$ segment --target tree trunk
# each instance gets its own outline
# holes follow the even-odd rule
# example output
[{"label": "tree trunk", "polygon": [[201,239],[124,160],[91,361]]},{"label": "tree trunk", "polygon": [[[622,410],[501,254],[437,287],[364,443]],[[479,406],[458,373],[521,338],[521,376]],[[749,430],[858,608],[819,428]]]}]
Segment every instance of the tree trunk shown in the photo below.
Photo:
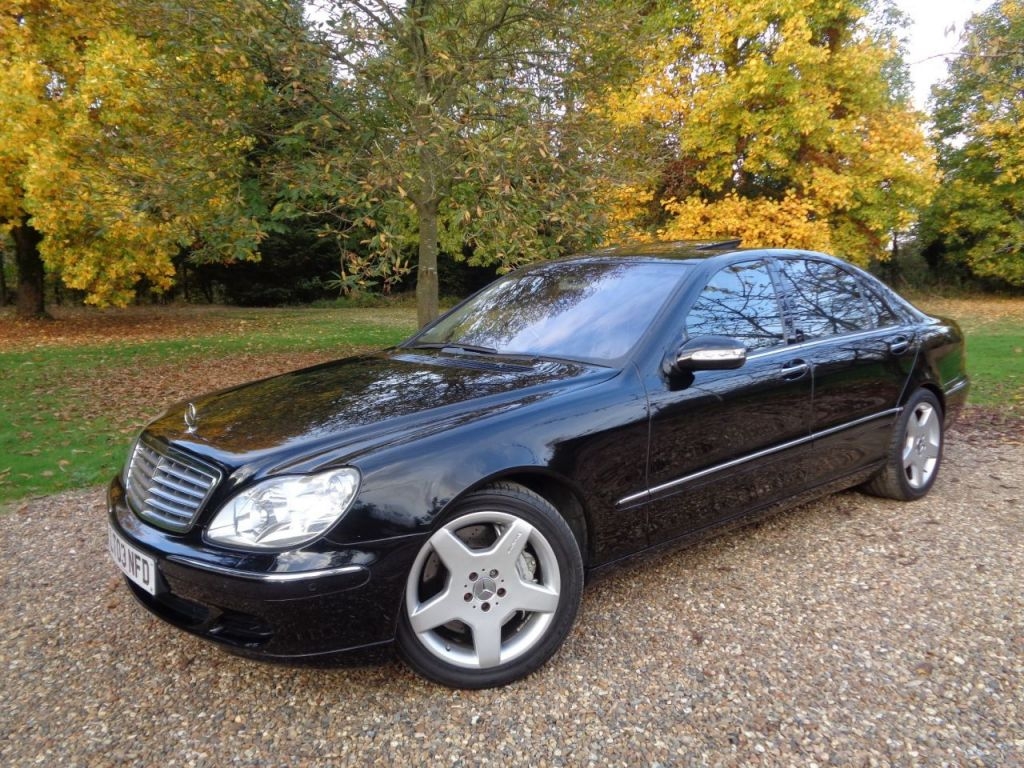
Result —
[{"label": "tree trunk", "polygon": [[431,200],[417,207],[419,239],[417,281],[416,292],[418,326],[423,327],[439,315],[439,285],[437,268],[438,248],[438,205],[436,200]]},{"label": "tree trunk", "polygon": [[0,250],[0,307],[4,307],[7,306],[7,285],[4,259],[2,250]]},{"label": "tree trunk", "polygon": [[23,219],[22,223],[12,229],[12,236],[15,242],[16,264],[18,279],[16,314],[19,319],[37,319],[49,317],[45,309],[44,286],[44,266],[37,248],[43,236]]},{"label": "tree trunk", "polygon": [[888,279],[889,285],[895,287],[899,281],[900,273],[900,263],[899,265],[900,251],[898,237],[896,232],[892,232],[892,249],[889,267],[889,277]]}]

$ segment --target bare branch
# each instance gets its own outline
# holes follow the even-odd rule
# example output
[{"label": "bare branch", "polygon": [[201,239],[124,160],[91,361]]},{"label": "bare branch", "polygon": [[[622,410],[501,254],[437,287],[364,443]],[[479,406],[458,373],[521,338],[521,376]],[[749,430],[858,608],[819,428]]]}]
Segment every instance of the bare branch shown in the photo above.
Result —
[{"label": "bare branch", "polygon": [[[379,11],[376,13],[368,7],[368,4],[359,0],[349,0],[351,4],[363,12],[370,21],[382,31],[386,33],[393,38],[397,37],[396,31],[401,27],[401,19],[385,2],[377,4]],[[382,13],[383,17],[377,14]]]}]

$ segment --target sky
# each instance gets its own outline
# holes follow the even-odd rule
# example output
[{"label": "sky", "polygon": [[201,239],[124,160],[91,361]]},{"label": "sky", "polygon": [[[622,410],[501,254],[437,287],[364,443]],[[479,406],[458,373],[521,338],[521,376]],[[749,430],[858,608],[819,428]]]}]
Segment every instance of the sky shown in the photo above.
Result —
[{"label": "sky", "polygon": [[[994,0],[896,0],[896,4],[908,15],[912,22],[906,33],[909,37],[907,58],[914,84],[914,103],[920,109],[925,109],[931,86],[946,76],[946,64],[944,54],[956,51],[960,34],[968,17],[989,7]],[[955,31],[946,33],[951,27]]]}]

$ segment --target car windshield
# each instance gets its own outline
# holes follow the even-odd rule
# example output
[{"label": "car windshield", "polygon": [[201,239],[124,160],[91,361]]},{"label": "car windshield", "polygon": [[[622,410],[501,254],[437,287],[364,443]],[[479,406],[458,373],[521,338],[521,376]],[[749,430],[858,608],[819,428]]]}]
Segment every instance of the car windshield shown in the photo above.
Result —
[{"label": "car windshield", "polygon": [[687,270],[684,264],[668,262],[591,260],[553,263],[511,275],[494,283],[438,321],[409,342],[411,346],[457,347],[473,351],[563,358],[604,362],[616,359],[627,353],[638,341]]}]

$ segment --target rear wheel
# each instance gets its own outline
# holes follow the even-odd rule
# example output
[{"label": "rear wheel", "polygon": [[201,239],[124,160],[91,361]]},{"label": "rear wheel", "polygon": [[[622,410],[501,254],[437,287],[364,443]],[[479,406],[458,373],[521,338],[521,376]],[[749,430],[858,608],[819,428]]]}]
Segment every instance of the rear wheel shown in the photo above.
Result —
[{"label": "rear wheel", "polygon": [[582,561],[577,541],[558,511],[542,497],[516,484],[501,483],[471,494],[422,546],[407,579],[404,604],[398,627],[398,648],[411,667],[425,677],[454,688],[484,688],[506,684],[534,672],[559,648],[573,625],[582,594]]},{"label": "rear wheel", "polygon": [[886,465],[881,472],[864,486],[865,490],[875,495],[907,501],[921,498],[929,491],[936,478],[941,461],[944,437],[942,408],[937,398],[930,390],[919,389],[910,399],[897,421],[891,441]]}]

